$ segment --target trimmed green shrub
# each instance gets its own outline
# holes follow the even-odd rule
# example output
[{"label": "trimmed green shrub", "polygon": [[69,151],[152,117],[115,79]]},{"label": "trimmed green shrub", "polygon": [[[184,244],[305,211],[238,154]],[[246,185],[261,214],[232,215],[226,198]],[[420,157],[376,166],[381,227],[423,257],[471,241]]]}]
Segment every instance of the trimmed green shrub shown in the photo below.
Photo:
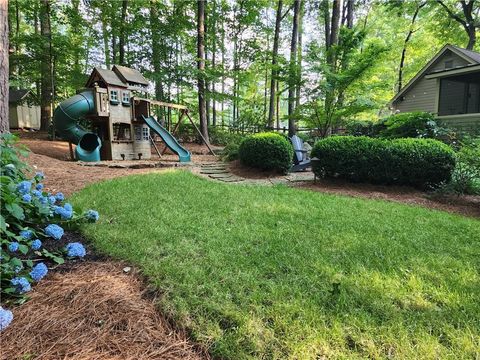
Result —
[{"label": "trimmed green shrub", "polygon": [[449,146],[433,139],[401,139],[391,140],[349,136],[333,136],[317,142],[312,151],[312,157],[319,159],[313,163],[313,170],[318,177],[331,177],[342,178],[350,181],[386,184],[411,185],[422,188],[433,187],[450,180],[455,166],[455,153]]},{"label": "trimmed green shrub", "polygon": [[242,164],[251,167],[263,170],[272,170],[286,173],[290,168],[292,164],[293,154],[293,148],[290,142],[285,137],[275,133],[261,133],[247,136],[241,143],[239,149],[239,158]]},{"label": "trimmed green shrub", "polygon": [[378,135],[378,128],[377,123],[369,120],[357,120],[355,121],[351,121],[346,124],[346,134],[354,136],[365,136],[374,137]]}]

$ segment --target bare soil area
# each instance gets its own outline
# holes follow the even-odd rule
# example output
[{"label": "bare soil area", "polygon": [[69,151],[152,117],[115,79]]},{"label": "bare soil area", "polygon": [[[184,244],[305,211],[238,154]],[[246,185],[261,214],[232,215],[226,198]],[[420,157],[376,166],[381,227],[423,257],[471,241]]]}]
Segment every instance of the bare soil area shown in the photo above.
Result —
[{"label": "bare soil area", "polygon": [[[420,206],[459,214],[471,217],[480,218],[480,196],[462,195],[461,196],[437,194],[422,191],[406,186],[392,186],[356,183],[351,183],[343,180],[327,179],[318,179],[315,183],[312,181],[306,181],[290,182],[289,185],[309,190],[342,195],[399,202],[407,204]],[[238,161],[230,163],[229,169],[232,173],[238,176],[253,180],[260,181],[267,179],[272,180],[284,178],[286,176],[275,173],[263,172],[242,166]],[[310,173],[313,178],[312,172],[299,173],[300,174],[306,174]]]}]

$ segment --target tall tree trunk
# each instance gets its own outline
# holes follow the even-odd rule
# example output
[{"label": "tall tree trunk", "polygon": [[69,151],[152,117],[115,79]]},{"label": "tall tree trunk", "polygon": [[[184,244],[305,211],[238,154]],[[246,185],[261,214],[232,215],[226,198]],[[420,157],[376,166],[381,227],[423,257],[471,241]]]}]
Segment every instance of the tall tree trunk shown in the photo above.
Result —
[{"label": "tall tree trunk", "polygon": [[111,59],[110,48],[108,31],[107,24],[107,15],[105,14],[105,10],[106,9],[102,8],[101,12],[102,34],[104,50],[105,62],[107,68],[110,69],[111,65]]},{"label": "tall tree trunk", "polygon": [[347,0],[346,9],[347,15],[346,13],[347,24],[347,28],[351,29],[353,28],[354,14],[354,0]]},{"label": "tall tree trunk", "polygon": [[297,67],[296,63],[297,55],[298,28],[299,24],[300,14],[301,0],[294,0],[294,12],[291,41],[290,54],[289,78],[288,95],[288,133],[290,137],[296,134],[294,113],[295,109],[294,107],[295,103],[295,88],[297,81]]},{"label": "tall tree trunk", "polygon": [[[210,118],[210,85],[205,72],[205,94],[206,108],[206,112],[207,126],[211,125]],[[208,23],[208,19],[207,15],[205,15],[204,20],[204,30],[205,56],[205,70],[207,67],[208,61],[208,57],[209,43],[208,45],[209,38],[208,29],[210,28],[210,24]],[[204,2],[204,8],[206,9],[205,14],[208,14],[208,4],[207,0],[199,0]]]},{"label": "tall tree trunk", "polygon": [[272,56],[272,68],[271,72],[270,93],[269,110],[267,123],[268,127],[273,127],[274,123],[275,110],[276,84],[278,75],[277,62],[279,43],[280,30],[283,4],[283,0],[278,0],[276,16],[275,28],[273,45]]},{"label": "tall tree trunk", "polygon": [[41,71],[41,130],[47,131],[49,127],[51,117],[53,89],[52,88],[52,53],[51,49],[52,43],[50,17],[50,0],[42,0],[41,4],[40,17],[41,26],[42,44]]},{"label": "tall tree trunk", "polygon": [[[161,73],[161,58],[160,47],[162,46],[161,39],[159,32],[159,16],[157,6],[156,8],[157,4],[154,0],[150,0],[150,25],[151,37],[152,59],[153,68],[157,77]],[[155,80],[155,98],[158,100],[163,100],[163,85],[161,81],[157,78]]]},{"label": "tall tree trunk", "polygon": [[331,31],[330,26],[330,15],[329,4],[329,0],[323,0],[320,4],[320,10],[322,14],[324,22],[324,28],[325,46],[327,50],[329,49],[330,45],[330,35]]},{"label": "tall tree trunk", "polygon": [[300,104],[301,91],[302,61],[303,57],[302,56],[302,41],[303,29],[304,3],[301,4],[299,19],[298,39],[297,60],[297,82],[296,86],[295,105],[297,109]]},{"label": "tall tree trunk", "polygon": [[9,131],[8,107],[9,91],[9,84],[8,80],[9,68],[9,56],[8,52],[9,46],[9,40],[8,36],[9,32],[8,21],[8,1],[0,1],[0,73],[0,133],[5,133]]},{"label": "tall tree trunk", "polygon": [[341,4],[341,0],[333,0],[332,16],[330,28],[330,37],[329,44],[330,46],[339,44],[338,43],[340,22]]},{"label": "tall tree trunk", "polygon": [[277,79],[276,84],[276,110],[275,114],[276,118],[276,126],[278,130],[280,127],[280,83]]},{"label": "tall tree trunk", "polygon": [[223,7],[223,3],[222,5],[222,27],[221,40],[222,44],[221,55],[222,80],[221,89],[222,93],[221,110],[221,120],[222,128],[225,124],[224,118],[225,116],[224,112],[225,108],[225,102],[223,98],[225,94],[225,19],[224,21],[225,13]]},{"label": "tall tree trunk", "polygon": [[419,13],[420,9],[426,5],[426,3],[419,3],[416,8],[411,21],[408,33],[404,41],[399,67],[398,76],[397,92],[398,92],[402,89],[403,83],[403,73],[404,65],[406,57],[407,46],[415,30],[414,29],[415,23]]},{"label": "tall tree trunk", "polygon": [[126,29],[126,18],[127,14],[128,0],[122,0],[122,4],[121,21],[120,27],[119,48],[119,64],[122,65],[126,65],[125,58],[125,51]]},{"label": "tall tree trunk", "polygon": [[205,82],[205,28],[204,24],[205,14],[205,3],[202,1],[197,1],[197,57],[198,79],[198,94],[199,110],[200,130],[207,143],[209,142],[207,121],[206,114]]},{"label": "tall tree trunk", "polygon": [[[212,18],[212,29],[211,33],[212,49],[212,69],[215,75],[216,73],[216,52],[217,48],[216,43],[217,43],[216,26],[216,2],[217,1],[213,0],[212,5],[213,5]],[[215,82],[216,74],[212,79],[211,85],[212,109],[212,126],[216,126],[217,122],[216,105],[215,94],[216,96]]]}]

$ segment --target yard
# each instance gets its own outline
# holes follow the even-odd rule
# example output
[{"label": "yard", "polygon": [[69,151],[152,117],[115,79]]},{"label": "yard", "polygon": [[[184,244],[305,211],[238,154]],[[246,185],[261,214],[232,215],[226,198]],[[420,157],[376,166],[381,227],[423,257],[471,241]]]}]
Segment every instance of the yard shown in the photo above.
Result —
[{"label": "yard", "polygon": [[135,175],[90,185],[72,197],[74,205],[95,207],[102,215],[100,221],[83,229],[98,251],[138,266],[160,293],[160,309],[179,326],[187,329],[194,340],[207,347],[212,355],[231,359],[256,358],[294,358],[298,359],[341,358],[474,358],[480,355],[480,313],[479,258],[480,221],[433,210],[378,200],[361,199],[278,186],[231,185],[205,180],[185,171],[169,171],[159,174]]}]

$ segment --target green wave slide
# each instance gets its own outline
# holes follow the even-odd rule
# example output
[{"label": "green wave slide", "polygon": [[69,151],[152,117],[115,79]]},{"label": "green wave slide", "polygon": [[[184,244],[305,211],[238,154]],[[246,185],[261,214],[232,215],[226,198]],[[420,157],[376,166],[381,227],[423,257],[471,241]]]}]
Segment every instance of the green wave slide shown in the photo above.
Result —
[{"label": "green wave slide", "polygon": [[77,145],[75,149],[75,156],[77,160],[88,162],[96,162],[100,161],[100,154],[101,142],[99,138],[96,134],[86,131],[77,122],[86,115],[94,113],[95,108],[93,91],[86,90],[61,102],[54,112],[53,121],[55,129],[61,137]]},{"label": "green wave slide", "polygon": [[191,155],[189,151],[180,145],[176,138],[162,126],[159,123],[154,117],[150,116],[151,117],[146,117],[142,115],[143,119],[148,126],[156,133],[161,137],[167,147],[179,156],[179,162],[191,162]]}]

